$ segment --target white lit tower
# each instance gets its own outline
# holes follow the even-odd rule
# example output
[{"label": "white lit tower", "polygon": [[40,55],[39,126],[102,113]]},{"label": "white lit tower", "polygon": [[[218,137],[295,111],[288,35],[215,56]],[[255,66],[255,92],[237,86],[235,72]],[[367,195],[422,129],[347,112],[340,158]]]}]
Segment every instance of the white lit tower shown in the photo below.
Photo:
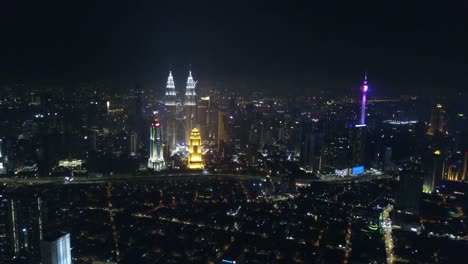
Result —
[{"label": "white lit tower", "polygon": [[169,72],[166,88],[165,97],[165,106],[167,111],[166,118],[167,144],[169,144],[170,149],[173,150],[176,148],[176,94],[174,80],[171,72]]},{"label": "white lit tower", "polygon": [[150,132],[150,155],[148,161],[148,168],[155,169],[153,170],[159,171],[165,168],[165,163],[163,155],[163,130],[159,121],[155,120],[151,123]]},{"label": "white lit tower", "polygon": [[361,125],[365,125],[366,111],[366,94],[368,90],[367,73],[367,71],[365,75],[364,81],[361,87],[362,97],[361,113],[360,122]]},{"label": "white lit tower", "polygon": [[185,96],[185,100],[184,104],[185,110],[185,131],[186,139],[185,141],[188,146],[189,143],[189,135],[193,128],[195,128],[196,122],[196,99],[196,93],[195,89],[196,85],[197,82],[193,79],[191,71],[189,71],[189,76],[188,76],[186,89]]}]

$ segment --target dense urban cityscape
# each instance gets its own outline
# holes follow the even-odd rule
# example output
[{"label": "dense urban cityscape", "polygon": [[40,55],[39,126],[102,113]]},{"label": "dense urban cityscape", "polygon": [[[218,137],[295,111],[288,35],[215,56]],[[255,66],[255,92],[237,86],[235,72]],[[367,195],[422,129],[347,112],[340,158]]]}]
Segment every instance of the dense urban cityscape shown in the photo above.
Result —
[{"label": "dense urban cityscape", "polygon": [[132,88],[128,94],[113,94],[100,87],[80,86],[69,97],[59,92],[38,91],[24,86],[5,86],[3,90],[13,96],[5,96],[1,103],[2,125],[1,129],[2,209],[1,242],[3,259],[17,263],[31,259],[38,261],[40,240],[50,231],[69,234],[74,263],[123,262],[152,263],[159,258],[169,263],[205,262],[218,263],[223,260],[251,263],[284,263],[337,262],[352,263],[361,259],[369,259],[377,262],[451,262],[462,256],[467,247],[466,200],[468,165],[468,143],[465,98],[425,98],[411,95],[394,98],[366,98],[367,91],[373,89],[371,80],[366,73],[354,96],[340,98],[320,97],[275,98],[254,94],[247,98],[224,91],[209,90],[199,96],[192,72],[188,72],[185,90],[181,89],[169,71],[166,84],[160,89]]},{"label": "dense urban cityscape", "polygon": [[[463,27],[454,22],[460,13],[454,12],[451,19],[439,5],[422,7],[429,12],[416,15],[401,10],[412,10],[420,5],[379,4],[349,7],[350,14],[334,9],[316,13],[311,24],[309,11],[331,6],[296,5],[272,2],[270,6],[254,3],[245,6],[220,3],[217,9],[200,3],[192,6],[198,14],[176,13],[183,9],[149,4],[133,6],[120,5],[34,6],[12,3],[2,4],[1,17],[15,21],[17,12],[32,15],[27,24],[5,25],[7,41],[0,44],[0,214],[0,263],[26,264],[175,263],[345,263],[463,263],[468,251],[468,100],[466,68],[457,60],[464,55],[450,45]],[[430,25],[439,25],[426,16],[431,12],[441,12],[453,28],[424,30],[416,26],[421,19]],[[33,37],[38,29],[37,48],[29,48],[21,29]],[[36,8],[52,16],[35,26]],[[425,41],[441,34],[443,30],[446,42]],[[140,43],[150,42],[158,52],[153,54]],[[162,40],[147,38],[149,34],[159,35]],[[120,33],[126,41],[112,38]],[[56,19],[66,25],[55,27]],[[174,31],[158,30],[163,25]],[[107,17],[99,11],[110,9]],[[374,17],[370,23],[363,14]],[[458,43],[468,43],[466,36]],[[406,72],[420,66],[420,71]],[[401,15],[398,23],[393,15]]]}]

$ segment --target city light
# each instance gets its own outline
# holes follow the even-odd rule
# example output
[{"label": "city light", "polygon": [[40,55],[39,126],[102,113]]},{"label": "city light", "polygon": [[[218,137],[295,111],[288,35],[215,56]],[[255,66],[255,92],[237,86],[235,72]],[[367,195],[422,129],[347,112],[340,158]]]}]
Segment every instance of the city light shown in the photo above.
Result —
[{"label": "city light", "polygon": [[0,18],[6,21],[0,43],[0,183],[0,263],[218,263],[459,263],[465,258],[468,236],[466,199],[468,184],[468,134],[466,76],[468,64],[459,63],[468,35],[458,22],[466,10],[456,1],[439,1],[438,5],[424,5],[424,12],[413,12],[413,5],[387,5],[378,0],[371,5],[351,1],[343,8],[329,8],[327,1],[283,1],[279,4],[237,1],[233,5],[219,0],[216,5],[199,1],[189,4],[168,5],[156,1],[128,6],[81,2],[27,6],[17,1],[5,1]]}]

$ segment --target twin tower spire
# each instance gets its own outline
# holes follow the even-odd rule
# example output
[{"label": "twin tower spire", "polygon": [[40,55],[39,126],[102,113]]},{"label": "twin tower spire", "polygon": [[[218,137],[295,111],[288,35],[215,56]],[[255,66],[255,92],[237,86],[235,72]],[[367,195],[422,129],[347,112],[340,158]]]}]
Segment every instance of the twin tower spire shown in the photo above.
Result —
[{"label": "twin tower spire", "polygon": [[[198,82],[193,79],[191,71],[189,71],[189,75],[187,80],[184,105],[189,106],[195,106],[196,104],[196,93],[195,88],[197,83]],[[167,106],[176,105],[176,93],[174,80],[172,74],[170,70],[169,74],[166,87],[165,98],[165,105]]]},{"label": "twin tower spire", "polygon": [[[183,117],[181,120],[179,115],[178,117],[176,103],[177,99],[174,81],[172,74],[172,72],[169,72],[166,88],[165,97],[165,105],[167,109],[166,117],[167,137],[167,142],[170,146],[171,151],[175,149],[176,145],[189,144],[189,133],[197,124],[197,117],[196,104],[197,100],[196,95],[196,87],[197,81],[194,81],[191,71],[189,71],[186,87],[183,111]],[[183,132],[183,139],[179,136],[176,135],[181,128]],[[179,125],[179,121],[183,120],[182,125]]]}]

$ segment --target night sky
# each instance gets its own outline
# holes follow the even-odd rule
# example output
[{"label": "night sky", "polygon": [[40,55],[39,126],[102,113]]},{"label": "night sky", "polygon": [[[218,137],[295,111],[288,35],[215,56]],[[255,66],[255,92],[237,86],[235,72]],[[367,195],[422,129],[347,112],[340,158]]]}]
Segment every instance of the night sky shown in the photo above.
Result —
[{"label": "night sky", "polygon": [[1,0],[0,5],[0,78],[4,80],[72,82],[86,80],[105,80],[124,86],[137,81],[148,87],[163,86],[169,69],[174,71],[177,82],[183,87],[190,63],[195,77],[201,83],[244,92],[257,90],[281,94],[313,94],[323,90],[343,92],[358,90],[363,73],[367,68],[373,94],[458,91],[468,88],[468,2],[463,0],[427,1],[287,1],[104,1],[66,1],[46,4],[41,1]]}]

